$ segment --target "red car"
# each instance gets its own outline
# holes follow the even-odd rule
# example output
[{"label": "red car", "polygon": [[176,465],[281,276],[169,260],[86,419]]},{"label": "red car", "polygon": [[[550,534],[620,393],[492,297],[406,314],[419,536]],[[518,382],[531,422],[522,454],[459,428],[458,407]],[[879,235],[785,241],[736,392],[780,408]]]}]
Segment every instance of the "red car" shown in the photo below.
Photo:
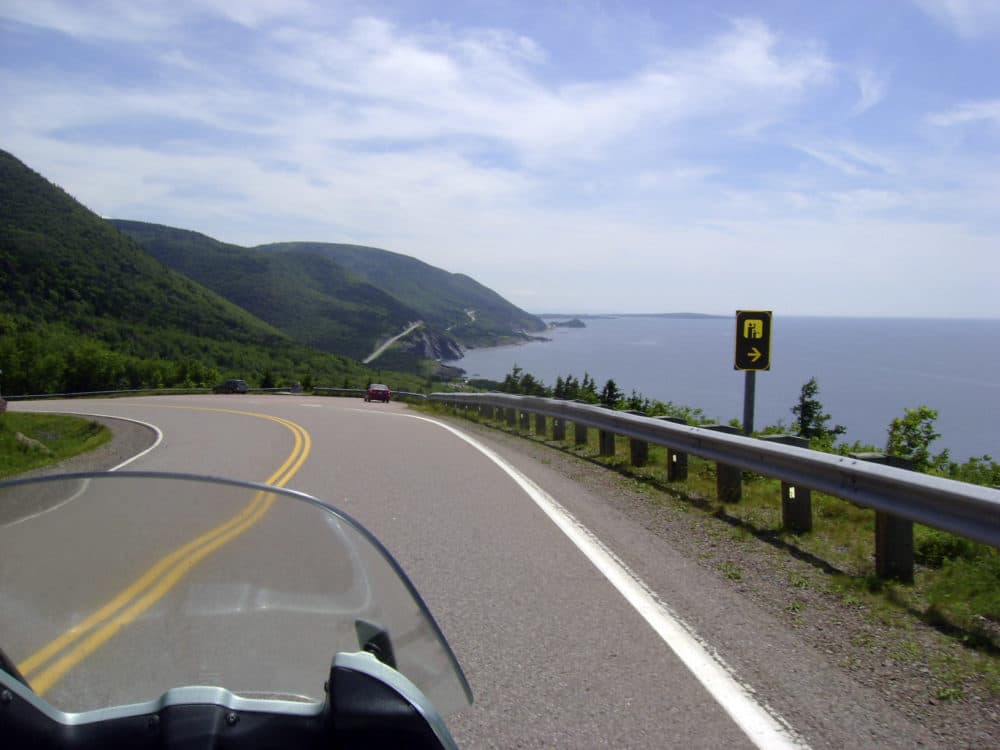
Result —
[{"label": "red car", "polygon": [[370,384],[367,390],[365,397],[366,402],[376,401],[389,402],[391,397],[391,390],[385,384]]}]

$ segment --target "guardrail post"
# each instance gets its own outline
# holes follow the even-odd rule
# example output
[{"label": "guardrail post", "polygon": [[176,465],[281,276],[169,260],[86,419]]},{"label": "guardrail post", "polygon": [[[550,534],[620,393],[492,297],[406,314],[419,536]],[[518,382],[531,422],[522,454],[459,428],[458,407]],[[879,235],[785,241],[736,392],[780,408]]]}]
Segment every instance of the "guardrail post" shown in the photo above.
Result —
[{"label": "guardrail post", "polygon": [[530,413],[525,411],[520,411],[520,427],[522,431],[529,432],[530,430]]},{"label": "guardrail post", "polygon": [[[742,497],[742,473],[739,468],[717,462],[717,495],[721,501],[731,503],[739,502]],[[703,425],[703,429],[732,434],[741,434],[741,430],[728,425]]]},{"label": "guardrail post", "polygon": [[[912,584],[914,576],[913,535],[913,521],[884,512],[875,510],[875,537],[876,574],[882,578],[893,579]],[[878,453],[850,453],[852,458],[905,469],[912,469],[912,462],[904,458]]]},{"label": "guardrail post", "polygon": [[615,433],[603,430],[599,430],[599,455],[603,457],[613,457],[615,454]]},{"label": "guardrail post", "polygon": [[553,438],[554,441],[565,441],[566,437],[566,423],[564,419],[560,418],[553,418],[552,426]]},{"label": "guardrail post", "polygon": [[[647,465],[648,461],[648,442],[630,438],[630,457],[631,465],[637,467],[643,467]],[[644,412],[633,410],[629,410],[625,413],[641,416],[646,416]]]},{"label": "guardrail post", "polygon": [[[667,447],[667,481],[682,481],[687,479],[688,473],[688,455],[683,452]],[[657,418],[663,421],[686,425],[687,421],[683,418],[663,416]]]},{"label": "guardrail post", "polygon": [[517,423],[517,410],[513,408],[507,408],[506,411],[506,421],[508,425],[512,427],[516,427]]},{"label": "guardrail post", "polygon": [[[782,524],[783,528],[794,533],[802,533],[811,531],[813,524],[811,505],[811,489],[782,481],[781,485],[782,505]],[[765,441],[800,447],[808,448],[809,439],[795,435],[765,435],[758,438]]]},{"label": "guardrail post", "polygon": [[588,429],[585,423],[574,422],[574,441],[576,446],[586,445],[588,441],[587,437]]},{"label": "guardrail post", "polygon": [[535,419],[535,434],[543,438],[547,437],[547,422],[546,417],[542,414],[536,414]]}]

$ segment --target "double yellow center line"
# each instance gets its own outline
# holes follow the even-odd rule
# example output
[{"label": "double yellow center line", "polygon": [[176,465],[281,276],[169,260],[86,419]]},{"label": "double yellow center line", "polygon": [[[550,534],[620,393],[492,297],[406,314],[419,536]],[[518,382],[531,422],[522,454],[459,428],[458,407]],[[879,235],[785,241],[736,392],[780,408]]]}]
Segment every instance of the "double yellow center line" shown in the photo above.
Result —
[{"label": "double yellow center line", "polygon": [[[18,668],[38,695],[43,695],[67,673],[166,595],[183,577],[210,554],[247,531],[263,518],[275,501],[275,494],[259,491],[250,503],[236,515],[202,535],[167,554],[97,611],[18,664]],[[295,442],[293,451],[279,469],[264,482],[282,488],[299,470],[311,451],[311,438],[306,430],[293,422],[271,415],[216,409],[207,409],[268,419],[286,427],[293,433]]]}]

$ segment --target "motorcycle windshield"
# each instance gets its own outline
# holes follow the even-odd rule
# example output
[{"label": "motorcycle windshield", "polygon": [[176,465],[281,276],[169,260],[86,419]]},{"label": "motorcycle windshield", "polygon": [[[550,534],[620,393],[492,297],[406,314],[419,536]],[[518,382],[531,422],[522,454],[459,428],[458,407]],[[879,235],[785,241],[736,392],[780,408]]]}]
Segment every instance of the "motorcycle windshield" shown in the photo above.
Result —
[{"label": "motorcycle windshield", "polygon": [[370,533],[344,514],[308,496],[272,487],[179,475],[118,473],[75,475],[0,484],[0,647],[35,691],[60,711],[75,712],[149,701],[178,686],[219,686],[245,697],[322,702],[333,655],[367,648],[414,682],[442,715],[471,703],[471,692],[452,652],[418,594],[392,558]]}]

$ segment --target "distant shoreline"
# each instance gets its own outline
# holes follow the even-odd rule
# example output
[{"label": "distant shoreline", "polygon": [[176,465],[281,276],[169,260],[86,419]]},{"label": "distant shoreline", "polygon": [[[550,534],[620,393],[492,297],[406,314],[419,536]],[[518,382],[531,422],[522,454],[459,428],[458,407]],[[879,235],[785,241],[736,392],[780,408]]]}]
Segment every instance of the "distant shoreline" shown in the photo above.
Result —
[{"label": "distant shoreline", "polygon": [[564,314],[548,313],[536,314],[536,317],[544,319],[566,319],[575,318],[583,320],[590,319],[646,318],[691,319],[727,319],[735,316],[729,315],[718,315],[684,312],[677,313],[625,313],[587,314]]}]

